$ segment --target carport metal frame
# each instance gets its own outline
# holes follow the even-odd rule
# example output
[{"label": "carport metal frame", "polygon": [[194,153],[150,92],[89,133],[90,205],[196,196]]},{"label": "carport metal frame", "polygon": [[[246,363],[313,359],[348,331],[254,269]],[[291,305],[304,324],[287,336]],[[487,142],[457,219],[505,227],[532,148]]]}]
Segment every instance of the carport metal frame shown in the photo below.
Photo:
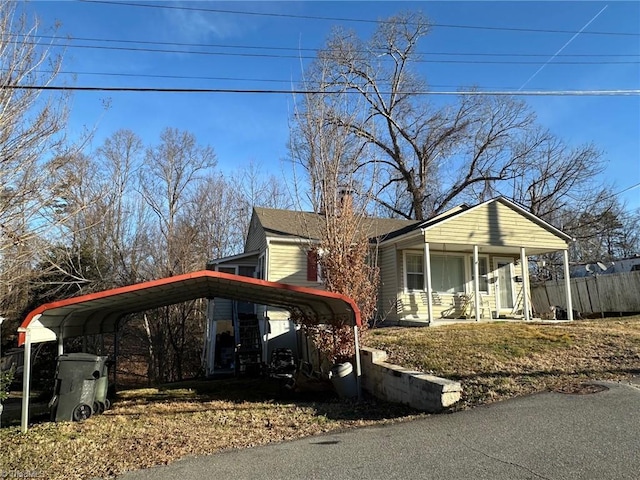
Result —
[{"label": "carport metal frame", "polygon": [[358,328],[361,324],[360,311],[352,298],[333,292],[273,282],[208,270],[204,270],[98,292],[42,305],[29,313],[18,330],[18,346],[25,346],[24,359],[21,430],[26,433],[28,427],[31,366],[31,347],[33,343],[57,341],[59,356],[64,353],[63,343],[65,338],[116,332],[120,320],[126,315],[202,298],[222,298],[278,307],[295,312],[320,324],[338,319],[354,327],[356,358],[356,373],[359,392],[361,371],[358,338]]}]

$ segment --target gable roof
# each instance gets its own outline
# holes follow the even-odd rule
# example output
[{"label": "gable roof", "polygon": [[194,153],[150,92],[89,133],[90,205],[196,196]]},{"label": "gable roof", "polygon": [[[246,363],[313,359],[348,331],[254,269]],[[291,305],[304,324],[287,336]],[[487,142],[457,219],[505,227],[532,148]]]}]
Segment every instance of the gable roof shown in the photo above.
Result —
[{"label": "gable roof", "polygon": [[[321,238],[325,220],[324,216],[318,213],[266,208],[262,207],[254,207],[254,213],[268,237],[295,238],[300,238],[312,240],[317,240]],[[363,217],[361,221],[362,227],[366,232],[368,237],[379,237],[406,227],[411,227],[419,225],[418,221],[384,218]]]},{"label": "gable roof", "polygon": [[468,213],[478,210],[492,203],[500,203],[516,212],[523,217],[564,241],[571,242],[574,238],[528,211],[521,206],[511,201],[504,197],[499,196],[473,206],[469,206],[465,204],[454,207],[434,217],[415,225],[393,232],[385,237],[383,241],[397,240],[401,237],[405,237],[413,235],[417,232],[421,233],[436,227],[438,227],[452,220],[457,219]]}]

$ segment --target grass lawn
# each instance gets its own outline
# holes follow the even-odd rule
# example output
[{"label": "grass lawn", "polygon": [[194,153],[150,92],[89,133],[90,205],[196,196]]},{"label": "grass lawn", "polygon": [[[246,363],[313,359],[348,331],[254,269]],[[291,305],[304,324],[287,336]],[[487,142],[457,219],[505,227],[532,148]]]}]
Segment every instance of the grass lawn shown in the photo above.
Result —
[{"label": "grass lawn", "polygon": [[[274,384],[258,379],[233,379],[178,384],[161,389],[129,390],[120,393],[111,410],[81,423],[38,423],[23,435],[16,427],[0,428],[0,472],[41,473],[41,478],[60,479],[110,477],[126,471],[167,463],[189,455],[203,455],[229,448],[243,448],[355,427],[414,418],[421,414],[404,407],[371,401],[360,403],[341,402],[323,392],[283,395]],[[466,408],[514,396],[547,390],[575,391],[576,385],[594,379],[625,379],[640,373],[640,316],[629,318],[554,324],[492,323],[453,325],[434,328],[380,328],[367,332],[364,344],[387,350],[393,363],[461,381],[464,389],[463,401],[455,408]]]},{"label": "grass lawn", "polygon": [[598,379],[625,380],[640,373],[640,316],[566,323],[544,324],[501,322],[473,324],[457,324],[433,328],[381,328],[367,332],[366,345],[388,351],[390,362],[439,376],[460,381],[463,387],[463,399],[455,408],[463,409],[511,397],[549,390],[578,391],[582,382]]}]

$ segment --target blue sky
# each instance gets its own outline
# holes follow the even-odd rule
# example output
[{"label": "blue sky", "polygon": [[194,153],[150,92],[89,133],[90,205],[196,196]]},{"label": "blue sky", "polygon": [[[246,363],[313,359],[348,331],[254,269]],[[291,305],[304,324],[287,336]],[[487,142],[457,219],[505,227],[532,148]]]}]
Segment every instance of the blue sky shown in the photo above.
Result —
[{"label": "blue sky", "polygon": [[[452,90],[472,84],[487,90],[639,90],[640,81],[640,2],[455,2],[268,2],[157,2],[144,4],[216,10],[216,12],[70,1],[34,1],[23,7],[39,16],[45,28],[59,21],[58,35],[70,45],[64,54],[63,81],[76,86],[249,89],[285,90],[296,86],[302,71],[312,53],[303,49],[320,49],[335,24],[353,29],[367,39],[374,28],[374,23],[346,19],[375,20],[406,10],[422,10],[436,26],[418,48],[430,59],[447,61],[422,64],[421,70],[434,90]],[[168,126],[188,130],[215,149],[221,169],[227,173],[254,160],[266,171],[278,175],[289,168],[284,162],[293,97],[285,94],[92,92],[75,92],[73,100],[70,130],[77,135],[83,127],[96,128],[95,145],[121,127],[133,130],[148,144],[157,142],[161,130]],[[634,186],[640,183],[640,95],[630,96],[547,96],[525,97],[537,114],[540,122],[571,144],[593,142],[605,153],[607,179],[614,183],[616,192],[629,189],[618,197],[632,210],[640,209],[640,188]],[[502,30],[506,28],[542,30],[584,31],[580,34]],[[203,47],[120,42],[116,40],[208,45]],[[629,33],[636,35],[595,35],[588,32]],[[147,52],[140,49],[175,50],[169,53]],[[498,29],[463,28],[459,26],[494,27]],[[522,56],[489,56],[485,54],[517,54]],[[318,19],[312,17],[331,17],[345,20]],[[215,52],[219,55],[185,52]],[[184,78],[158,78],[153,76],[172,76]],[[225,13],[220,10],[251,13]],[[44,27],[38,33],[49,34]]]}]

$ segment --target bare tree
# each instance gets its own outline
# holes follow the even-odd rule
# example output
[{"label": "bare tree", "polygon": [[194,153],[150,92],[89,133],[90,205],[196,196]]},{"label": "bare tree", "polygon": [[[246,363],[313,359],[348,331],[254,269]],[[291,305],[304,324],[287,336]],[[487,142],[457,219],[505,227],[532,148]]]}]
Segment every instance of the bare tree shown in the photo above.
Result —
[{"label": "bare tree", "polygon": [[64,141],[63,134],[67,116],[67,96],[63,94],[45,94],[38,86],[46,86],[57,77],[61,63],[61,58],[39,43],[37,37],[39,26],[37,19],[32,23],[25,15],[19,16],[16,12],[17,2],[2,0],[0,4],[0,228],[0,303],[4,315],[13,315],[20,310],[19,304],[25,297],[24,288],[34,265],[34,254],[41,250],[42,238],[51,226],[51,219],[48,215],[55,201],[55,188],[51,183],[47,165],[48,160],[62,149]]},{"label": "bare tree", "polygon": [[261,164],[251,160],[248,164],[235,171],[228,181],[238,192],[236,208],[234,213],[242,236],[241,244],[243,243],[249,228],[253,206],[272,208],[286,209],[293,207],[293,193],[281,179],[273,174],[265,172]]},{"label": "bare tree", "polygon": [[[485,184],[512,177],[515,158],[513,137],[532,126],[534,117],[524,103],[510,98],[481,96],[461,96],[456,103],[448,105],[432,105],[425,94],[429,90],[426,82],[415,73],[415,65],[422,59],[417,50],[418,42],[429,33],[429,21],[419,13],[408,13],[392,17],[379,25],[371,40],[363,42],[351,32],[336,29],[307,75],[307,87],[320,93],[315,98],[309,97],[306,114],[325,115],[324,122],[336,125],[348,133],[350,140],[373,147],[358,162],[356,169],[379,169],[376,199],[392,215],[407,218],[424,219],[447,208],[473,185]],[[317,104],[322,102],[332,107],[318,109]]]},{"label": "bare tree", "polygon": [[[374,235],[365,220],[376,178],[366,176],[373,170],[357,169],[366,146],[354,140],[341,122],[327,121],[327,113],[334,110],[337,105],[310,94],[304,97],[302,108],[297,110],[291,125],[292,132],[289,147],[290,157],[294,165],[302,166],[309,186],[309,191],[298,193],[300,203],[310,203],[316,213],[322,216],[322,226],[318,243],[308,245],[309,255],[316,258],[325,288],[348,296],[356,302],[365,321],[372,319],[375,314],[379,273],[375,261],[376,253],[369,243],[369,237]],[[302,324],[307,334],[330,362],[350,360],[353,355],[353,330],[341,319],[335,319],[328,325],[317,325],[316,320],[297,316],[295,320]],[[339,103],[342,98],[335,96],[327,98]],[[309,232],[308,237],[314,239],[314,233]]]},{"label": "bare tree", "polygon": [[[209,178],[216,163],[214,151],[210,146],[201,146],[192,134],[174,129],[166,129],[162,132],[160,144],[147,149],[144,164],[140,171],[139,187],[143,198],[153,213],[155,220],[148,228],[153,237],[151,254],[155,277],[161,277],[182,274],[205,265],[207,252],[194,253],[193,249],[201,243],[194,241],[199,235],[199,218],[190,217],[196,202],[203,198],[197,190],[204,180]],[[189,349],[189,340],[203,329],[203,307],[197,301],[168,307],[145,315],[145,327],[148,334],[150,361],[152,378],[161,380],[180,379],[189,369],[184,369],[183,356]]]}]

